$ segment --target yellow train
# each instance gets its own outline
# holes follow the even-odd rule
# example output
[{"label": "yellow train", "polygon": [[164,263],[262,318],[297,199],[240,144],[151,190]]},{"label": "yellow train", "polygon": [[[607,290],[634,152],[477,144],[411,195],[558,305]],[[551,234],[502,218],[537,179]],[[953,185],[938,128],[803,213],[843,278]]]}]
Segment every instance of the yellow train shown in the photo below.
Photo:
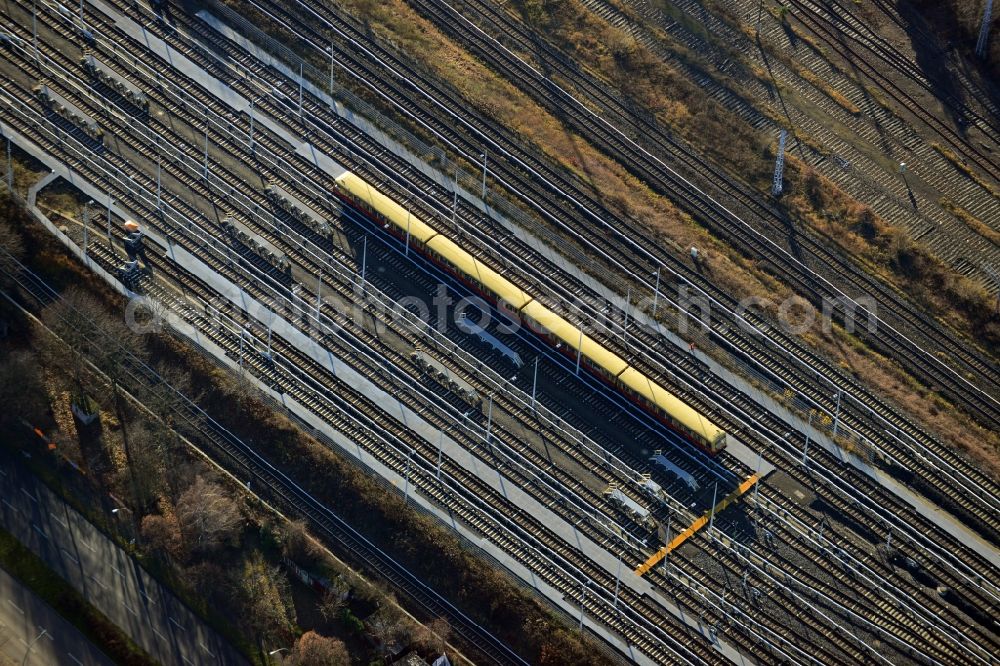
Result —
[{"label": "yellow train", "polygon": [[696,445],[712,455],[719,453],[726,446],[726,433],[704,416],[638,370],[542,303],[478,260],[450,239],[402,207],[351,171],[336,178],[340,197],[400,239],[408,238],[411,246],[506,312],[516,316],[532,330],[575,361],[578,354],[582,365],[600,379],[613,386],[634,403]]}]

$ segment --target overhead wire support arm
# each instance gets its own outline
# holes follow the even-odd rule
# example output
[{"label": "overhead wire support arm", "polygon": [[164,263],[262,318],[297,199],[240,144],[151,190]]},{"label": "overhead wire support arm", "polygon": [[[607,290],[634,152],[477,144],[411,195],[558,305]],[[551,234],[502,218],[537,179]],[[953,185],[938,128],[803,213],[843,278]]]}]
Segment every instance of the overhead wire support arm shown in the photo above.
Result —
[{"label": "overhead wire support arm", "polygon": [[988,41],[992,18],[992,8],[993,0],[986,0],[982,19],[980,32],[975,51],[980,58],[984,59],[986,55]]}]

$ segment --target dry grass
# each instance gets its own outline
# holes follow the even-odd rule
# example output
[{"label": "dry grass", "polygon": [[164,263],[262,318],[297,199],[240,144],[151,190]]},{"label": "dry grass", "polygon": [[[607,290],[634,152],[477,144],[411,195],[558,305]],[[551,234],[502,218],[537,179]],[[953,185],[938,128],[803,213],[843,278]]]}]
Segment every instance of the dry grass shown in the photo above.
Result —
[{"label": "dry grass", "polygon": [[977,218],[968,211],[951,200],[946,198],[940,198],[939,205],[950,213],[975,233],[985,238],[996,245],[1000,246],[1000,232],[999,232]]},{"label": "dry grass", "polygon": [[[673,243],[680,248],[696,246],[703,250],[708,269],[722,286],[741,296],[773,296],[772,281],[741,256],[731,251],[673,205],[668,199],[653,192],[619,164],[564,127],[560,121],[503,78],[448,39],[401,0],[391,0],[373,6],[364,0],[344,0],[341,4],[367,19],[377,32],[431,68],[435,74],[450,82],[473,104],[502,124],[512,128],[556,162],[588,183],[612,210],[624,216],[636,219],[652,230],[663,244]],[[644,55],[624,55],[613,46],[603,45],[600,33],[587,22],[586,28],[595,35],[594,41],[580,47],[581,53],[591,47],[600,54],[589,56],[607,61],[618,51],[619,57],[647,59]],[[691,112],[682,101],[660,104],[660,112],[669,112],[675,120],[684,120]]]},{"label": "dry grass", "polygon": [[944,441],[953,442],[977,466],[995,478],[1000,478],[1000,433],[982,427],[956,413],[955,407],[936,393],[915,381],[890,360],[862,345],[839,328],[835,328],[828,341],[840,349],[842,361],[842,367],[863,379],[891,401],[906,405],[909,413],[927,426]]},{"label": "dry grass", "polygon": [[979,340],[985,349],[996,353],[1000,348],[1000,326],[993,312],[993,299],[982,287],[954,271],[931,253],[924,245],[911,241],[902,228],[888,223],[869,208],[856,202],[834,184],[792,156],[787,163],[786,176],[794,185],[784,202],[812,226],[833,240],[856,259],[865,263],[870,272],[880,276],[949,326],[969,338]]},{"label": "dry grass", "polygon": [[990,183],[988,182],[972,169],[950,149],[936,142],[930,142],[931,147],[951,163],[964,175],[989,193],[995,197],[1000,198],[1000,191]]},{"label": "dry grass", "polygon": [[860,114],[860,108],[832,87],[818,75],[806,68],[795,64],[794,67],[796,74],[811,84],[852,115],[856,115]]},{"label": "dry grass", "polygon": [[[656,116],[663,125],[680,134],[711,158],[750,179],[766,176],[769,166],[763,156],[766,141],[750,126],[730,112],[672,65],[664,62],[645,46],[626,33],[590,12],[577,0],[564,0],[545,4],[545,13],[534,9],[535,2],[516,0],[511,5],[523,20],[537,29],[568,54],[629,99]],[[659,33],[660,39],[667,42],[674,56],[686,66],[715,78],[739,95],[739,84],[717,70],[699,54]],[[716,140],[722,136],[727,137],[725,142]]]}]

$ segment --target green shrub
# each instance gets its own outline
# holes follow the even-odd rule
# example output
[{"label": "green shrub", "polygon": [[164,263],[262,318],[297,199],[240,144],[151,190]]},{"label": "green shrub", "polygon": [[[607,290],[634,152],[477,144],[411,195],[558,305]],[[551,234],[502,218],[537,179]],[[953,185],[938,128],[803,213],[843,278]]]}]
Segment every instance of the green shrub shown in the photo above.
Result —
[{"label": "green shrub", "polygon": [[353,634],[358,635],[364,632],[365,628],[363,621],[353,614],[353,612],[348,608],[344,608],[341,614],[341,619],[350,633]]}]

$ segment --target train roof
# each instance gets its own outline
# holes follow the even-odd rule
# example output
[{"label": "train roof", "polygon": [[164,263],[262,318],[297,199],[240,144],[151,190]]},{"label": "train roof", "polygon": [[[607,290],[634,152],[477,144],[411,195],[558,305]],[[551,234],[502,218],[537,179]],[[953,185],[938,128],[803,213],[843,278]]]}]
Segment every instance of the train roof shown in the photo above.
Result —
[{"label": "train roof", "polygon": [[670,415],[678,422],[686,428],[702,436],[709,442],[715,443],[726,433],[709,421],[706,417],[633,367],[630,367],[619,376],[620,381],[626,386],[643,396]]},{"label": "train roof", "polygon": [[384,194],[355,174],[349,171],[335,178],[337,182],[347,191],[357,198],[367,203],[373,210],[377,210],[383,215],[395,226],[404,232],[408,229],[410,235],[414,240],[424,243],[435,236],[438,232]]},{"label": "train roof", "polygon": [[574,350],[579,351],[593,364],[602,368],[615,377],[629,366],[625,361],[586,334],[582,335],[580,329],[536,300],[531,302],[523,308],[522,312],[538,323]]},{"label": "train roof", "polygon": [[501,275],[475,258],[444,235],[437,235],[426,243],[427,247],[448,261],[464,274],[472,277],[514,309],[518,311],[533,300],[532,296],[523,291]]},{"label": "train roof", "polygon": [[458,271],[475,279],[509,305],[543,327],[573,350],[581,353],[592,364],[619,378],[624,385],[644,397],[670,415],[685,428],[702,436],[709,442],[717,444],[726,433],[673,394],[634,368],[623,359],[586,334],[581,335],[581,329],[556,313],[495,271],[476,259],[450,239],[412,214],[352,172],[346,172],[335,179],[344,189],[382,214],[399,229],[405,231],[409,224],[410,235],[456,267]]}]

